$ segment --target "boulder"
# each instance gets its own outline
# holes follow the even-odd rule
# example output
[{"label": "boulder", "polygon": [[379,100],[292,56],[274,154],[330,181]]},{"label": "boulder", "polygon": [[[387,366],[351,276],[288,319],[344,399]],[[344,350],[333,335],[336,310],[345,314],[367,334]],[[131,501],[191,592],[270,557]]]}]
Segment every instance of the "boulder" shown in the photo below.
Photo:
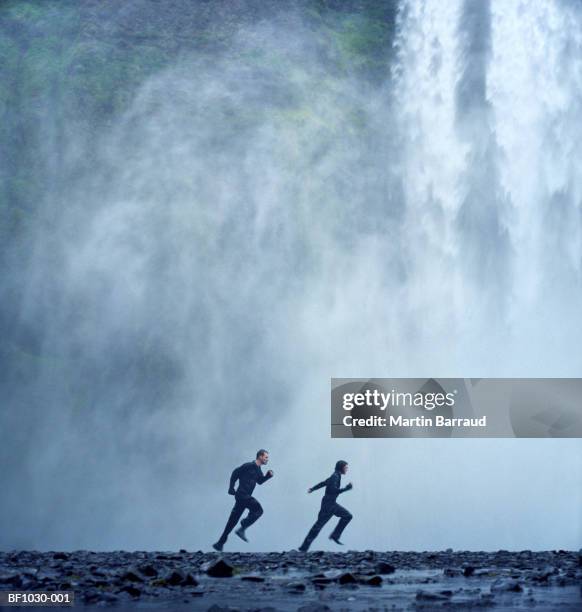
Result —
[{"label": "boulder", "polygon": [[339,584],[353,584],[357,583],[356,577],[352,574],[350,572],[346,572],[346,573],[341,574],[338,579]]},{"label": "boulder", "polygon": [[234,568],[228,563],[221,558],[216,561],[212,561],[208,562],[202,566],[201,570],[211,577],[233,577]]},{"label": "boulder", "polygon": [[174,569],[169,571],[165,578],[166,583],[172,586],[176,586],[181,584],[185,578],[185,573],[178,569]]},{"label": "boulder", "polygon": [[395,566],[389,563],[381,561],[376,566],[376,572],[379,574],[384,575],[394,573],[396,570]]}]

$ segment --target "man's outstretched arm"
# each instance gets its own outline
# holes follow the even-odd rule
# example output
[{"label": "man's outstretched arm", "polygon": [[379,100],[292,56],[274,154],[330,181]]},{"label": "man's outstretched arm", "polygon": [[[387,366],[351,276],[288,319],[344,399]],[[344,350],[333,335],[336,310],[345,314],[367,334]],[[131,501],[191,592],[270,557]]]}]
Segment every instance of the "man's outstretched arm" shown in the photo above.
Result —
[{"label": "man's outstretched arm", "polygon": [[234,469],[231,475],[229,484],[229,488],[228,493],[231,495],[235,495],[235,491],[234,486],[239,477],[240,473],[241,467],[239,467]]}]

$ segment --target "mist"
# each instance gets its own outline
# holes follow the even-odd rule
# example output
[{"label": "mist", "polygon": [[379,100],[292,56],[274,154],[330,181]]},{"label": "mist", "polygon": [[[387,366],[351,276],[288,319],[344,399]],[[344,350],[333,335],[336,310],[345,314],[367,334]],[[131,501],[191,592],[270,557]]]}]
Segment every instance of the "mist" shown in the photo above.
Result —
[{"label": "mist", "polygon": [[66,108],[79,101],[71,90],[39,111],[38,142],[49,173],[25,234],[5,244],[0,279],[1,328],[7,348],[2,349],[0,476],[2,487],[0,549],[207,550],[220,534],[233,502],[227,491],[230,471],[266,447],[276,477],[255,491],[266,513],[249,531],[250,545],[228,540],[229,549],[286,550],[297,546],[316,517],[320,499],[305,490],[330,475],[337,459],[348,460],[354,489],[341,499],[355,516],[344,538],[350,549],[575,549],[582,544],[582,441],[575,439],[417,439],[331,440],[329,432],[330,377],[582,377],[582,276],[582,10],[575,2],[494,2],[403,0],[396,6],[395,35],[382,78],[369,79],[356,70],[338,70],[338,53],[299,8],[238,26],[226,49],[210,53],[185,52],[138,85],[125,109],[92,132],[82,122],[68,122]]}]

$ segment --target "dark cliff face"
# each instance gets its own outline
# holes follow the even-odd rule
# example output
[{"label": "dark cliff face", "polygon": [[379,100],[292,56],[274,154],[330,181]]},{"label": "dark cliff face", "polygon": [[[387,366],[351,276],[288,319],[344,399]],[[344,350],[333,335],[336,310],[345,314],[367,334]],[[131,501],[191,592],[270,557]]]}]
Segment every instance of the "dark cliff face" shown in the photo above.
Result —
[{"label": "dark cliff face", "polygon": [[[45,189],[58,187],[64,162],[62,144],[68,130],[95,132],[128,106],[137,89],[148,77],[184,56],[206,57],[210,61],[231,51],[233,39],[249,28],[267,24],[285,36],[300,24],[309,34],[309,44],[316,44],[321,55],[327,57],[331,74],[355,73],[373,83],[386,79],[397,4],[396,0],[349,0],[298,0],[283,3],[276,0],[168,0],[163,3],[153,0],[64,0],[59,2],[35,0],[8,0],[0,6],[0,50],[3,60],[0,65],[0,174],[0,243],[4,244],[26,229],[28,218]],[[262,61],[268,64],[270,51],[260,48],[260,44],[248,56],[263,53]],[[239,57],[242,68],[250,58]]]}]

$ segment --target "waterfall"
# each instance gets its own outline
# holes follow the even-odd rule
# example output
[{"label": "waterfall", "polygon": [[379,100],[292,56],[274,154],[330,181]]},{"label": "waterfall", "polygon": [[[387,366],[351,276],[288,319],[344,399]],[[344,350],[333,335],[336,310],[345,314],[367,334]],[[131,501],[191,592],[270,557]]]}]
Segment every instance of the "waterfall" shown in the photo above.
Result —
[{"label": "waterfall", "polygon": [[[546,326],[564,342],[573,330],[575,312],[580,309],[582,201],[580,155],[580,124],[582,72],[579,5],[565,2],[439,2],[403,0],[399,14],[399,32],[395,47],[397,60],[393,68],[394,104],[401,153],[398,172],[406,202],[406,232],[410,266],[419,284],[413,303],[428,301],[449,304],[450,310],[442,310],[440,321],[461,332],[477,329],[504,342],[504,350],[519,352],[537,336],[534,326]],[[568,313],[568,332],[553,314],[557,307]],[[579,366],[563,355],[554,357],[574,373]],[[535,347],[540,363],[547,357],[547,347]]]},{"label": "waterfall", "polygon": [[515,294],[531,302],[558,297],[579,310],[582,257],[581,226],[582,212],[582,126],[580,122],[582,107],[582,19],[579,5],[573,2],[497,3],[492,4],[493,55],[487,78],[488,95],[492,105],[496,138],[500,151],[500,184],[510,200],[513,213],[511,217],[512,241],[515,254]]},{"label": "waterfall", "polygon": [[338,458],[348,458],[355,487],[349,503],[354,515],[350,548],[572,548],[580,544],[580,488],[582,448],[577,440],[329,440],[329,377],[392,377],[581,376],[582,130],[582,10],[574,1],[400,0],[390,72],[376,87],[355,75],[331,72],[312,30],[297,22],[243,29],[230,51],[210,61],[188,56],[145,81],[126,111],[90,141],[68,131],[58,197],[48,192],[38,219],[30,266],[11,271],[23,288],[18,323],[39,339],[30,380],[11,382],[6,394],[13,406],[0,423],[15,439],[2,450],[14,464],[5,472],[10,490],[32,496],[27,510],[10,500],[0,512],[0,519],[14,525],[13,534],[0,533],[0,547],[207,548],[229,511],[226,484],[231,469],[266,447],[276,476],[259,491],[266,511],[252,547],[257,551],[296,547],[315,510],[304,489],[324,477]]}]

